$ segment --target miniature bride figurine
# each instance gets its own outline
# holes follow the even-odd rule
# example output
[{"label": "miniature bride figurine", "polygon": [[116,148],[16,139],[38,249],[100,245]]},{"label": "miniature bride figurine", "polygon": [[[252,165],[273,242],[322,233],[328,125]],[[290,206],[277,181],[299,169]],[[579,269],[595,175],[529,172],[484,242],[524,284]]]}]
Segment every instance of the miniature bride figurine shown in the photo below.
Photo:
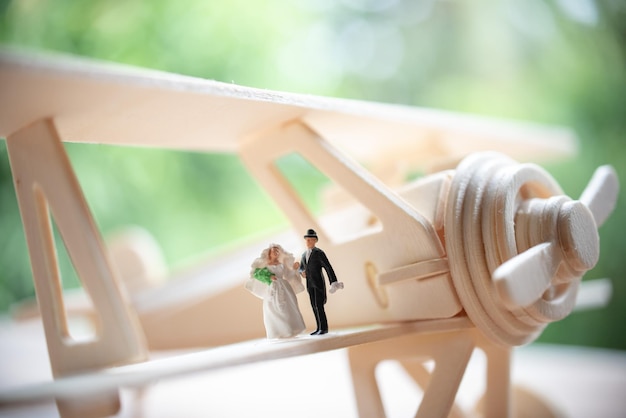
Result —
[{"label": "miniature bride figurine", "polygon": [[267,248],[263,250],[259,258],[255,259],[251,266],[250,277],[244,287],[255,295],[263,300],[263,316],[267,339],[294,337],[304,331],[305,327],[295,294],[305,290],[298,273],[299,263],[295,262],[292,254],[287,252],[278,244],[272,244]]}]

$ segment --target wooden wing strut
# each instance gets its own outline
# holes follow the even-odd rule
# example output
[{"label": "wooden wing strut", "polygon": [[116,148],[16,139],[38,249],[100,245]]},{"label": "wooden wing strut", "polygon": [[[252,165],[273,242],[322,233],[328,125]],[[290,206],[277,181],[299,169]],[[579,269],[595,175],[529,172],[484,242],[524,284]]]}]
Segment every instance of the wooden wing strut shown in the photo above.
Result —
[{"label": "wooden wing strut", "polygon": [[[137,319],[126,303],[109,263],[100,237],[52,120],[42,120],[24,128],[7,138],[7,148],[31,260],[34,282],[46,336],[52,371],[55,378],[122,364],[145,360],[147,356],[143,335]],[[54,218],[79,278],[92,300],[97,316],[95,337],[87,341],[78,341],[71,338],[62,293],[62,287],[50,215]],[[119,397],[116,390],[91,397],[78,399],[58,399],[57,404],[62,417],[92,417],[109,415],[119,411]]]}]

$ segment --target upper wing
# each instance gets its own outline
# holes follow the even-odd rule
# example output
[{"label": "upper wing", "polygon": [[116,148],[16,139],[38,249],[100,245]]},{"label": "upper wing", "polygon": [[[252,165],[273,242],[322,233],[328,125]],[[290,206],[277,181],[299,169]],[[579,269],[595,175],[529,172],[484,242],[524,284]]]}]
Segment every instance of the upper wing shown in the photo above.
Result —
[{"label": "upper wing", "polygon": [[0,136],[6,137],[24,126],[41,118],[53,117],[62,141],[141,146],[219,152],[237,152],[238,144],[246,137],[295,119],[301,119],[328,140],[361,162],[379,163],[406,161],[416,166],[441,160],[457,159],[471,152],[490,149],[503,152],[519,160],[534,160],[565,156],[575,151],[575,140],[571,131],[418,108],[284,93],[238,86],[230,84],[77,58],[27,54],[9,50],[0,50]]}]

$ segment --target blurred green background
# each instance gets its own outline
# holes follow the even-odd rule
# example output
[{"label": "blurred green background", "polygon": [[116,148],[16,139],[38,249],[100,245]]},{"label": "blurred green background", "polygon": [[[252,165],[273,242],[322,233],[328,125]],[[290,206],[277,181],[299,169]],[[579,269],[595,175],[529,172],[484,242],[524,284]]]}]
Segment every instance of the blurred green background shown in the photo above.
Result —
[{"label": "blurred green background", "polygon": [[[582,140],[578,157],[544,165],[570,196],[578,197],[597,166],[610,163],[617,169],[621,184],[626,186],[626,2],[615,0],[507,0],[423,0],[259,0],[255,1],[155,0],[148,2],[133,0],[0,0],[0,42],[22,48],[63,52],[259,88],[418,106],[572,127]],[[212,252],[259,231],[287,226],[287,220],[253,181],[235,156],[67,143],[66,148],[103,235],[129,224],[142,225],[161,243],[168,266],[173,269],[191,257]],[[607,308],[576,312],[547,328],[538,341],[626,349],[626,336],[620,331],[626,315],[626,240],[623,235],[626,218],[626,193],[622,193],[615,211],[600,231],[601,259],[585,279],[611,277],[615,291]],[[0,141],[0,311],[6,312],[14,302],[34,295],[29,261],[4,141]],[[79,285],[67,257],[61,257],[61,268],[66,288]],[[299,181],[323,182],[303,167]]]}]

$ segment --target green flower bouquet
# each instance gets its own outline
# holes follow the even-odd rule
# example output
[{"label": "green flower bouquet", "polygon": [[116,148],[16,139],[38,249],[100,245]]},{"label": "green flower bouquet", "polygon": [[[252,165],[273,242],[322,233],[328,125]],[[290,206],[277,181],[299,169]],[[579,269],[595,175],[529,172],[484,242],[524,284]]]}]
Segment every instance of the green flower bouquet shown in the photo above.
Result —
[{"label": "green flower bouquet", "polygon": [[268,285],[272,284],[271,276],[275,275],[266,267],[262,267],[264,268],[256,268],[254,272],[254,278]]}]

